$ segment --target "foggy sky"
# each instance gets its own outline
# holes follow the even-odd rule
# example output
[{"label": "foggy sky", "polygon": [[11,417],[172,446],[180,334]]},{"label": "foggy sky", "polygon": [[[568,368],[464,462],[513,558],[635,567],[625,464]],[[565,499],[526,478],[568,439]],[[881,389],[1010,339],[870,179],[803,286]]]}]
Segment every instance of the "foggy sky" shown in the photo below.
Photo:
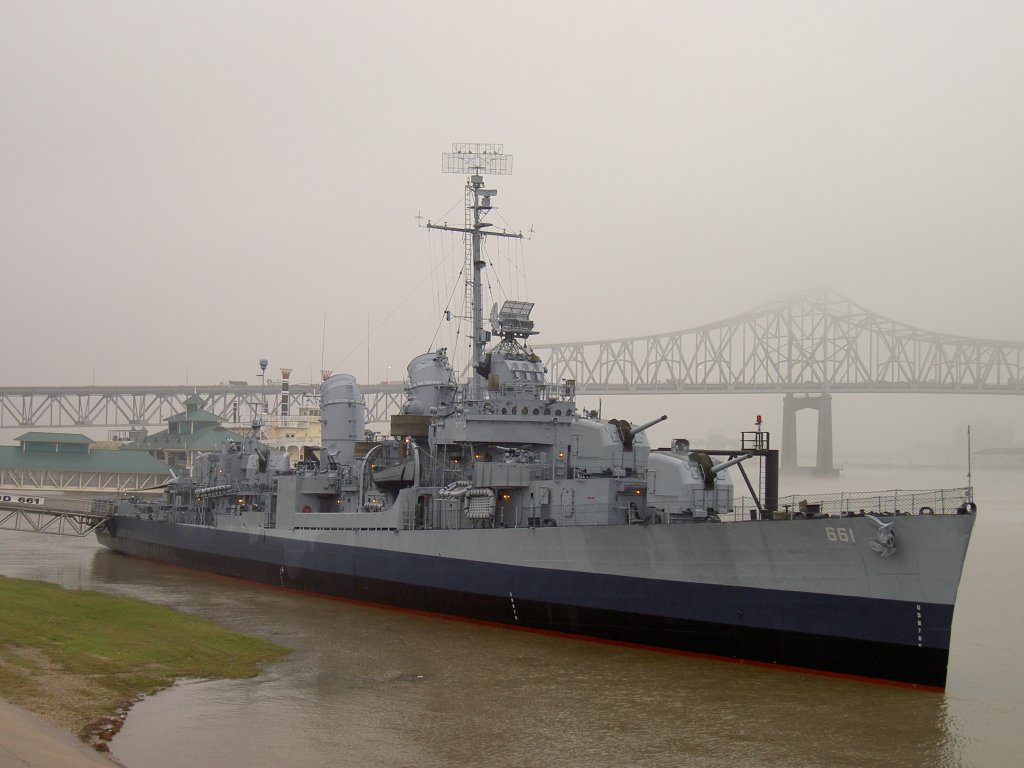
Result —
[{"label": "foggy sky", "polygon": [[[402,377],[407,360],[434,342],[444,293],[437,265],[447,246],[433,243],[414,217],[460,221],[463,177],[441,174],[441,155],[456,141],[501,142],[515,157],[513,176],[487,178],[499,191],[500,223],[532,233],[522,270],[501,286],[537,303],[538,343],[643,335],[710,323],[795,291],[829,285],[874,312],[929,330],[988,338],[1024,340],[1022,202],[1024,198],[1024,4],[1016,2],[521,2],[498,5],[443,2],[71,2],[0,0],[0,254],[4,286],[1,385],[206,383],[257,378],[259,357],[308,381],[322,366],[373,381]],[[978,408],[1021,425],[1018,398],[991,398]]]}]

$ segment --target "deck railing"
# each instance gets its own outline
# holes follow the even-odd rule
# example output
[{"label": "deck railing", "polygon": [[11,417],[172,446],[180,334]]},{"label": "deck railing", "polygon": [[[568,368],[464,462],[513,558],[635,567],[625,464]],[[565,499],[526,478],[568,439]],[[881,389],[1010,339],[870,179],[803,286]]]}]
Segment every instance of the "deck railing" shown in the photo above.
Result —
[{"label": "deck railing", "polygon": [[[795,494],[779,498],[777,517],[785,518],[816,517],[849,517],[869,514],[879,516],[931,514],[955,514],[973,501],[972,489],[968,487],[959,488],[912,490],[893,489],[884,491],[805,494]],[[756,513],[756,506],[750,497],[737,497],[734,501],[732,519],[751,519],[751,512]]]},{"label": "deck railing", "polygon": [[[644,509],[627,501],[617,505],[609,512],[607,504],[581,504],[572,502],[524,507],[503,504],[497,501],[493,518],[480,521],[478,525],[501,528],[649,524],[735,523],[754,520],[782,520],[803,518],[910,515],[950,515],[974,510],[971,488],[914,490],[891,490],[872,492],[792,495],[780,498],[778,510],[760,513],[750,497],[736,497],[731,508],[668,514],[650,508]],[[432,516],[428,516],[435,528],[451,529],[468,527],[461,500],[435,500]]]}]

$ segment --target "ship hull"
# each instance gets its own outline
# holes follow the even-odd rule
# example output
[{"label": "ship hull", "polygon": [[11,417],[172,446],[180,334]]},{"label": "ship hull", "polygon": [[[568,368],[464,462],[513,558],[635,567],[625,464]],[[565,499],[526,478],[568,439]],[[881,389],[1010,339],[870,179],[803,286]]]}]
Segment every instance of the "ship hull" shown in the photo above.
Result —
[{"label": "ship hull", "polygon": [[[605,549],[600,529],[497,531],[384,531],[330,532],[303,536],[194,526],[127,517],[115,518],[98,537],[104,545],[123,553],[288,588],[531,629],[938,688],[945,684],[955,594],[974,518],[964,516],[906,521],[909,551],[885,560],[872,552],[819,546],[817,540],[829,541],[822,521],[649,527],[635,532],[635,552],[660,552],[659,556],[632,555],[629,543],[617,546],[618,559]],[[492,551],[477,544],[508,533],[503,546]],[[786,552],[778,537],[789,539],[787,557],[767,553]],[[871,529],[865,521],[861,541]]]}]

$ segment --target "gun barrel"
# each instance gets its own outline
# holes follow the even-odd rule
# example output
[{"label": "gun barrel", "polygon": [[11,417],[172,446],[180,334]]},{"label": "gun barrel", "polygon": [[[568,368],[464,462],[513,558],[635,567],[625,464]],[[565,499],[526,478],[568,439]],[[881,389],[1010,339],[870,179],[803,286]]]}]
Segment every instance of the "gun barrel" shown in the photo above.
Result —
[{"label": "gun barrel", "polygon": [[634,427],[629,430],[629,435],[631,438],[651,427],[667,419],[667,415],[663,415],[644,424]]},{"label": "gun barrel", "polygon": [[716,474],[721,471],[739,463],[751,457],[753,454],[747,453],[740,456],[735,457],[724,462],[712,466],[710,471],[714,474]]}]

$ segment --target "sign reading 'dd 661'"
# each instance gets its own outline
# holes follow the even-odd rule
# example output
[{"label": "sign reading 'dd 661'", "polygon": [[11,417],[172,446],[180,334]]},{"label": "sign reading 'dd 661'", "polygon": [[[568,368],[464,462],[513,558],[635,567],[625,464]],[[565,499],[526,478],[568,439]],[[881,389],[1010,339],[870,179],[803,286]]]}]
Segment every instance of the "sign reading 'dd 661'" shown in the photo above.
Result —
[{"label": "sign reading 'dd 661'", "polygon": [[16,492],[4,491],[0,491],[0,503],[10,503],[37,506],[42,506],[45,502],[45,498],[25,495]]}]

